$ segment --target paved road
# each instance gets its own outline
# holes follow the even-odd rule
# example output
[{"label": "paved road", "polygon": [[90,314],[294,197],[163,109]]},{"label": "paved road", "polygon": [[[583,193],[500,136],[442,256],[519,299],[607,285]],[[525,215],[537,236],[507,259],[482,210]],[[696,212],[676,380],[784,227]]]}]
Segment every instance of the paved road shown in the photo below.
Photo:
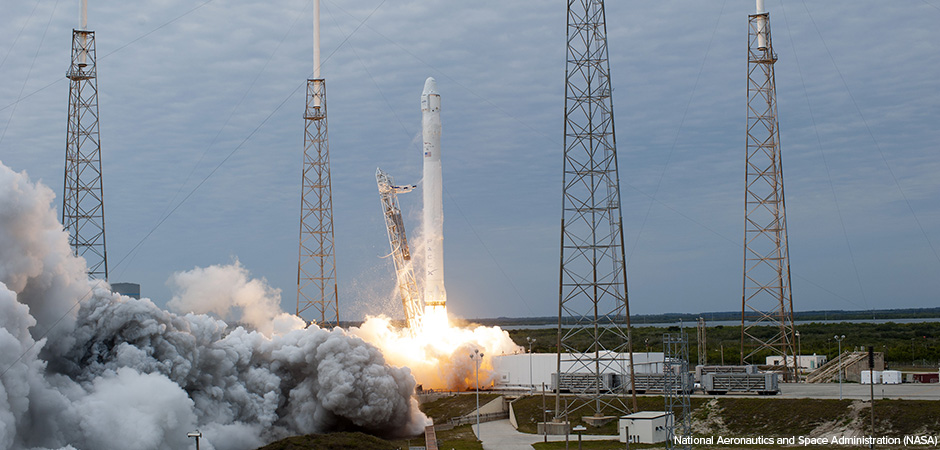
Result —
[{"label": "paved road", "polygon": [[[912,384],[888,385],[875,384],[874,389],[875,399],[940,400],[940,384],[934,383],[927,384],[911,383]],[[781,394],[774,396],[754,396],[764,398],[804,398],[839,399],[839,383],[780,383]],[[870,396],[870,385],[864,385],[856,383],[842,383],[843,399],[862,400],[868,400]],[[710,398],[714,396],[697,394],[693,396]],[[730,394],[723,397],[738,397],[742,394]]]},{"label": "paved road", "polygon": [[[508,419],[482,423],[480,425],[480,433],[476,436],[481,439],[484,450],[533,450],[532,444],[544,440],[541,435],[522,433],[513,428]],[[592,436],[584,435],[583,440],[617,440],[618,436]],[[548,436],[548,441],[564,441],[566,436]],[[569,438],[576,449],[577,443],[577,435],[571,435]],[[477,435],[477,427],[473,424],[473,431]]]},{"label": "paved road", "polygon": [[[717,398],[731,397],[790,398],[840,399],[839,383],[780,383],[781,394],[773,396],[764,396],[739,394],[717,395],[694,394],[693,397]],[[875,399],[940,400],[940,383],[925,384],[875,385],[874,390]],[[842,383],[842,398],[853,400],[868,400],[870,396],[870,385],[864,385],[856,383]]]}]

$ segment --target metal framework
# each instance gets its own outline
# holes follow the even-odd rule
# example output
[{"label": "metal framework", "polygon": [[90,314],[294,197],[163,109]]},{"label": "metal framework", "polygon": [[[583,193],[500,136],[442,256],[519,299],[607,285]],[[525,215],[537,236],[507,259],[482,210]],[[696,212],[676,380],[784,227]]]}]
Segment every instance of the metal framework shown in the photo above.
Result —
[{"label": "metal framework", "polygon": [[[305,320],[323,326],[335,326],[339,323],[338,298],[335,269],[333,215],[328,140],[325,80],[321,78],[307,79],[307,89],[305,118],[305,138],[301,206],[300,232],[297,285],[297,307],[296,314]],[[302,314],[309,309],[314,309],[309,320]]]},{"label": "metal framework", "polygon": [[784,375],[786,380],[792,379],[791,359],[794,354],[794,335],[784,194],[784,185],[778,124],[774,74],[774,64],[777,59],[772,46],[769,13],[760,12],[749,16],[748,57],[748,82],[745,205],[745,219],[741,343],[741,363],[750,362],[753,356],[783,355]]},{"label": "metal framework", "polygon": [[94,31],[74,29],[73,33],[71,59],[71,64],[67,74],[70,84],[67,136],[65,160],[62,223],[69,236],[70,245],[74,254],[86,260],[89,277],[107,280],[108,276],[103,195],[98,113],[98,93],[96,77],[96,59]]},{"label": "metal framework", "polygon": [[697,321],[697,352],[698,356],[697,363],[699,365],[703,365],[707,364],[707,339],[706,334],[707,330],[706,326],[706,322],[703,317],[699,317]]},{"label": "metal framework", "polygon": [[583,408],[598,416],[608,413],[623,414],[636,409],[635,392],[630,408],[621,391],[614,395],[603,388],[602,374],[622,374],[627,366],[632,390],[634,374],[620,196],[604,5],[603,0],[569,0],[567,11],[567,49],[563,189],[562,204],[557,373],[559,382],[568,374],[592,374],[595,381],[572,390],[575,398],[562,409],[560,396],[556,398],[556,420]]},{"label": "metal framework", "polygon": [[690,395],[692,389],[689,371],[688,337],[685,331],[678,333],[664,333],[663,338],[664,362],[664,393],[665,411],[671,415],[667,420],[667,431],[666,448],[692,448],[689,444],[677,447],[673,441],[674,436],[691,436]]},{"label": "metal framework", "polygon": [[411,255],[399,204],[397,194],[411,192],[417,185],[395,186],[393,178],[381,169],[376,170],[376,179],[389,239],[391,254],[395,266],[398,288],[402,303],[407,327],[414,333],[420,325],[420,318],[424,310],[421,293],[418,289],[414,273]]}]

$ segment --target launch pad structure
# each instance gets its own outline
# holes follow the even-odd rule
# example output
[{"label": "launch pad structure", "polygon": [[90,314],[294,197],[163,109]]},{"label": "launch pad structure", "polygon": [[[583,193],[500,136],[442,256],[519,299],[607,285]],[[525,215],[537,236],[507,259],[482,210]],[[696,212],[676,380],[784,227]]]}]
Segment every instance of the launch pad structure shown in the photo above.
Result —
[{"label": "launch pad structure", "polygon": [[748,363],[756,355],[769,353],[774,356],[783,356],[784,380],[794,380],[796,367],[790,367],[795,355],[793,313],[784,193],[784,185],[775,88],[774,65],[777,60],[772,45],[769,13],[764,10],[763,0],[757,0],[757,13],[748,16],[748,84],[745,201],[745,219],[741,335],[741,364]]},{"label": "launch pad structure", "polygon": [[[307,80],[306,106],[304,116],[305,128],[298,266],[297,275],[297,305],[296,314],[307,322],[325,326],[337,326],[339,321],[338,296],[335,268],[333,216],[326,101],[326,80],[320,77],[320,45],[319,0],[314,0],[314,77]],[[306,315],[313,318],[309,319],[303,314],[311,308],[314,313]]]},{"label": "launch pad structure", "polygon": [[420,327],[420,318],[424,310],[424,304],[422,294],[417,287],[411,255],[397,194],[411,192],[417,185],[395,186],[393,178],[381,169],[376,170],[376,179],[391,249],[391,254],[394,263],[398,288],[404,310],[406,325],[412,333]]},{"label": "launch pad structure", "polygon": [[[560,421],[576,412],[588,416],[601,417],[613,410],[620,416],[636,409],[631,336],[619,181],[607,41],[604,0],[569,0],[567,14],[567,51],[564,135],[564,157],[558,323],[556,372],[560,381],[569,372],[593,375],[593,381],[573,390],[574,399],[563,406],[560,397],[556,395],[555,420]],[[603,385],[602,376],[605,372],[620,372],[620,368],[628,364],[630,385],[613,390]],[[622,393],[627,389],[633,392],[632,404],[628,405]],[[630,362],[620,360],[628,354]]]},{"label": "launch pad structure", "polygon": [[70,80],[67,134],[63,192],[62,223],[69,236],[69,241],[73,254],[85,258],[89,277],[108,280],[108,267],[106,246],[99,123],[96,52],[94,31],[87,30],[87,0],[83,0],[81,7],[81,29],[73,29],[71,63],[66,77]]}]

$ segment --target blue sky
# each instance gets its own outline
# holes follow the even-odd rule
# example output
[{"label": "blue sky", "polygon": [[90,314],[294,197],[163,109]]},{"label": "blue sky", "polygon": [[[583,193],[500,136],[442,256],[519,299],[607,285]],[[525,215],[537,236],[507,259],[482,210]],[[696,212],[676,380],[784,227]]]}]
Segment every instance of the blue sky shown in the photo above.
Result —
[{"label": "blue sky", "polygon": [[[402,183],[420,181],[421,167],[419,98],[425,77],[435,76],[442,94],[446,280],[450,312],[463,318],[557,314],[565,25],[565,4],[532,0],[463,2],[439,1],[322,0],[323,75],[327,80],[337,266],[343,319],[378,313],[400,315],[374,176],[378,165]],[[162,304],[172,295],[165,282],[173,272],[239,260],[254,275],[281,289],[284,310],[294,309],[305,81],[312,72],[312,9],[309,0],[266,2],[212,0],[207,2],[90,0],[89,28],[96,31],[108,246],[112,280],[141,282],[143,294]],[[767,0],[777,55],[776,77],[786,188],[795,310],[936,307],[940,288],[940,128],[940,55],[933,32],[940,17],[938,0],[812,2]],[[749,0],[703,2],[607,2],[607,18],[631,304],[634,313],[722,311],[741,308],[747,14],[755,7]],[[31,0],[6,4],[0,22],[0,161],[61,193],[71,31],[78,23],[78,1]],[[418,225],[420,193],[400,197],[409,225]],[[169,209],[175,212],[148,236]]]}]

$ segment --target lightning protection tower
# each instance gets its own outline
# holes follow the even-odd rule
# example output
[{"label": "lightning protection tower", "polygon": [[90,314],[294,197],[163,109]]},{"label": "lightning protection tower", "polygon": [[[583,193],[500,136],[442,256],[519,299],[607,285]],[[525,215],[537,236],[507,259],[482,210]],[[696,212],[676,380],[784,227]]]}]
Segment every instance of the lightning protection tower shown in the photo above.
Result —
[{"label": "lightning protection tower", "polygon": [[[301,210],[297,286],[297,315],[309,323],[313,322],[321,326],[336,326],[339,320],[337,287],[335,269],[333,217],[329,155],[325,79],[320,77],[320,45],[319,0],[314,0],[314,77],[307,80],[306,106],[304,115],[305,123],[305,139],[302,178]],[[313,313],[304,314],[310,308]]]},{"label": "lightning protection tower", "polygon": [[108,276],[103,195],[98,113],[98,94],[96,76],[96,56],[94,31],[87,30],[87,0],[83,0],[81,6],[81,29],[73,29],[71,63],[67,75],[70,81],[70,86],[64,180],[62,223],[69,236],[70,246],[74,254],[86,259],[89,277],[107,280]]},{"label": "lightning protection tower", "polygon": [[635,393],[630,407],[623,395],[633,377],[632,349],[620,196],[604,6],[603,0],[569,0],[567,12],[567,50],[562,211],[558,333],[557,338],[557,388],[573,393],[573,399],[562,408],[560,396],[556,396],[555,419],[559,420],[576,412],[597,417],[608,413],[621,414],[636,409]]},{"label": "lightning protection tower", "polygon": [[774,64],[777,59],[772,46],[769,12],[764,11],[763,0],[757,0],[757,12],[749,16],[748,57],[748,79],[744,256],[741,341],[741,359],[742,365],[754,356],[783,355],[784,378],[789,380],[793,376],[791,358],[795,355],[786,222],[783,175],[777,114],[774,72]]}]

